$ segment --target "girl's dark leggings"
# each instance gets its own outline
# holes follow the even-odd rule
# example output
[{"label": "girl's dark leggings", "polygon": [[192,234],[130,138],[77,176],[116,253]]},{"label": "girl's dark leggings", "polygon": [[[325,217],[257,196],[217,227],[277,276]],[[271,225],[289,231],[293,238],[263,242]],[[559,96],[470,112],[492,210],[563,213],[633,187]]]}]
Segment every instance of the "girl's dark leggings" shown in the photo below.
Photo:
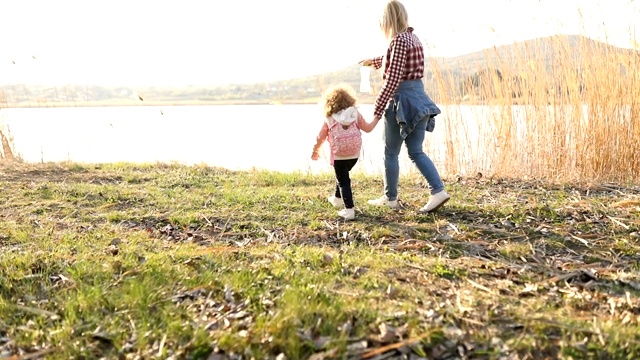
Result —
[{"label": "girl's dark leggings", "polygon": [[344,202],[346,208],[353,208],[354,206],[353,197],[351,188],[350,171],[354,167],[358,160],[357,157],[356,159],[340,160],[334,160],[334,167],[336,179],[336,183],[335,198],[342,198]]}]

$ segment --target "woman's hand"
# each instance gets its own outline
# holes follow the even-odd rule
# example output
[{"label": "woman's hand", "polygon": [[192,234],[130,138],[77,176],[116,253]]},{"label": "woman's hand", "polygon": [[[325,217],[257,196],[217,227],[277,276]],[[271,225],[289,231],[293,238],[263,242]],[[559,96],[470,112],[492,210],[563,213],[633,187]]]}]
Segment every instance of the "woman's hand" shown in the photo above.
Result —
[{"label": "woman's hand", "polygon": [[314,161],[319,159],[319,155],[318,151],[313,151],[311,158],[313,161],[314,159]]},{"label": "woman's hand", "polygon": [[381,116],[377,115],[375,115],[373,119],[373,127],[375,128],[381,119]]},{"label": "woman's hand", "polygon": [[360,64],[362,66],[372,66],[373,64],[373,60],[371,59],[365,59],[361,61],[357,64]]}]

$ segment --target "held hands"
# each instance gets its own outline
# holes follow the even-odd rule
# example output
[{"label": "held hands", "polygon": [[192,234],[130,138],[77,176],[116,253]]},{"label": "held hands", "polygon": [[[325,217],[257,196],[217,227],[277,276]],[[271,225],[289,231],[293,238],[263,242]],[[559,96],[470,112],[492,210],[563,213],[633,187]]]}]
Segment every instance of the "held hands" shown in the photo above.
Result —
[{"label": "held hands", "polygon": [[381,119],[381,116],[379,115],[374,115],[373,122],[372,120],[373,126],[373,128],[375,128]]}]

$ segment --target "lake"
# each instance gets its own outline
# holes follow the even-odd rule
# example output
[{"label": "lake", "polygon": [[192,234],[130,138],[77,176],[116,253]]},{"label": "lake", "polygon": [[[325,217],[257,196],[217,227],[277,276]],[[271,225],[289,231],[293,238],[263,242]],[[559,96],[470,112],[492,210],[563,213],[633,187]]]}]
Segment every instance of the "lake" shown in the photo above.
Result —
[{"label": "lake", "polygon": [[[328,164],[328,144],[324,145],[321,159],[315,162],[310,159],[311,151],[323,120],[319,105],[217,105],[213,106],[128,106],[116,107],[8,108],[0,109],[0,123],[7,125],[13,138],[14,151],[26,162],[49,162],[70,161],[82,163],[110,163],[117,162],[203,164],[237,170],[261,169],[285,172],[300,171],[314,173],[333,171]],[[454,109],[443,109],[443,114],[438,116],[435,132],[426,134],[425,150],[443,174],[447,173],[443,166],[446,153],[446,142],[464,143],[470,154],[477,158],[486,147],[477,127],[478,106],[458,107]],[[383,127],[381,123],[371,134],[363,133],[363,154],[355,171],[379,175],[383,169],[382,162],[383,147],[382,140]],[[401,158],[401,171],[405,173],[414,171],[403,147]],[[360,110],[367,120],[372,119],[373,105],[361,105]],[[474,162],[472,157],[464,161]]]}]

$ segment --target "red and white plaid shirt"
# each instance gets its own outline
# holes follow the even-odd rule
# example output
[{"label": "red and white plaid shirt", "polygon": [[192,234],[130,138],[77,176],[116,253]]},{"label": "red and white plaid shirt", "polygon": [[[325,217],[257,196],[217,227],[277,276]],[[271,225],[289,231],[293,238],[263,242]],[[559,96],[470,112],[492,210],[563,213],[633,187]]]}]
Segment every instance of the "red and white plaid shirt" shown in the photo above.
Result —
[{"label": "red and white plaid shirt", "polygon": [[[419,38],[413,32],[413,28],[409,27],[406,32],[398,33],[391,41],[386,56],[385,66],[383,76],[383,86],[375,102],[374,115],[378,116],[382,116],[387,104],[397,89],[401,81],[420,79],[424,76],[424,50]],[[383,56],[372,59],[373,65],[375,69],[381,68],[383,64]]]}]

